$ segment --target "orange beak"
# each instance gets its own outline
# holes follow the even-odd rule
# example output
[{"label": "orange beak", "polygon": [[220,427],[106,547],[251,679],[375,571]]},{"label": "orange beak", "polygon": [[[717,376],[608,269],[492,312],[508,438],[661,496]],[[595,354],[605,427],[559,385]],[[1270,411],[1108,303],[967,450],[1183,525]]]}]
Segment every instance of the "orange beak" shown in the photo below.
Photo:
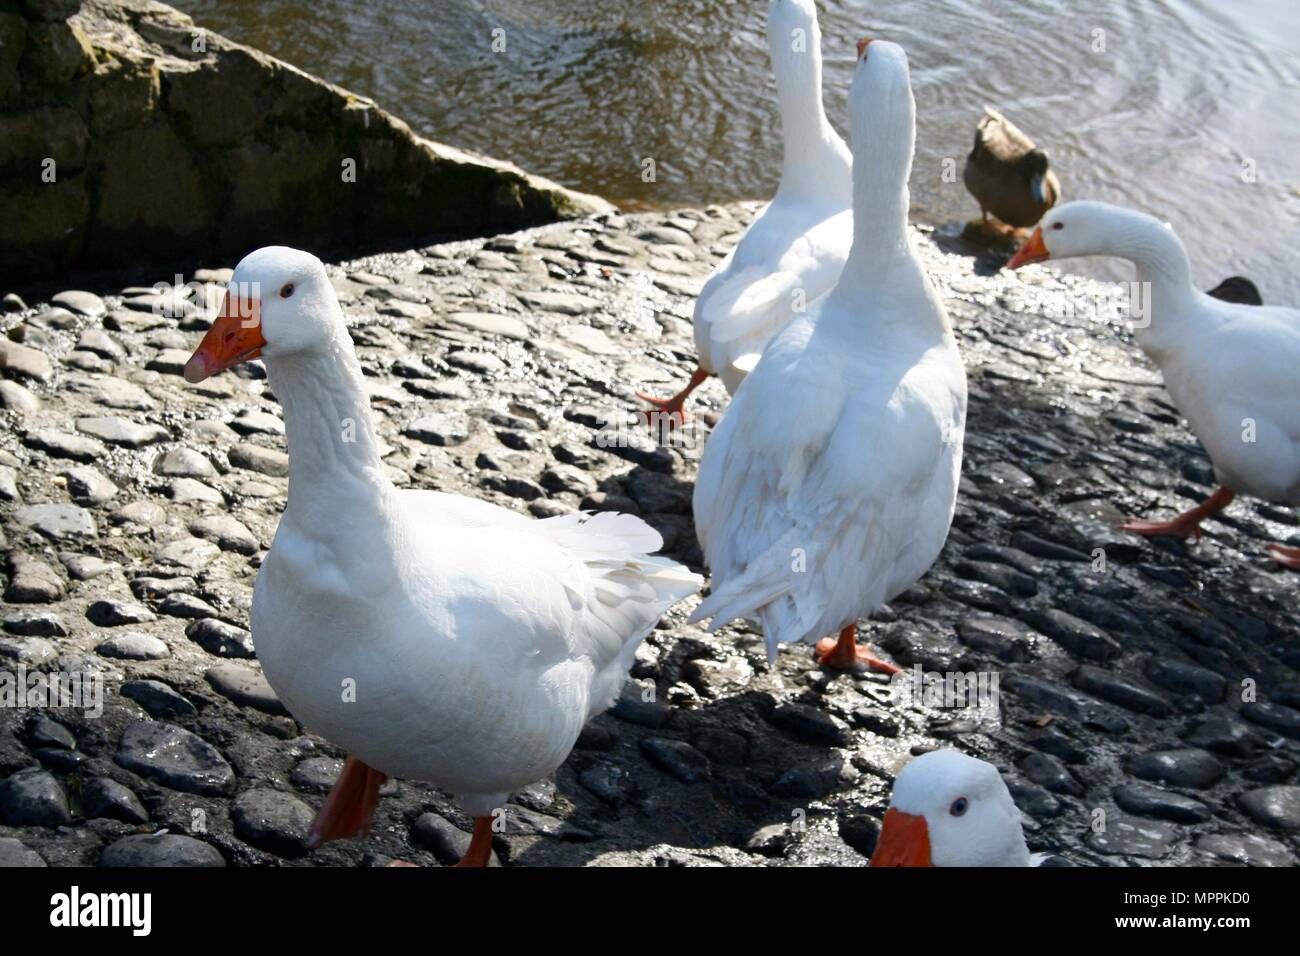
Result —
[{"label": "orange beak", "polygon": [[869,44],[873,41],[869,38],[862,38],[857,43],[858,59],[861,60],[865,54]]},{"label": "orange beak", "polygon": [[197,383],[219,372],[261,355],[261,349],[267,344],[261,332],[260,299],[241,297],[238,293],[227,291],[220,313],[185,366],[184,377],[191,384]]},{"label": "orange beak", "polygon": [[874,853],[870,862],[870,867],[933,867],[927,825],[924,817],[904,813],[890,807],[885,814],[881,833]]},{"label": "orange beak", "polygon": [[1038,227],[1028,240],[1008,263],[1007,267],[1013,270],[1025,265],[1050,259],[1050,253],[1045,244],[1041,227]]}]

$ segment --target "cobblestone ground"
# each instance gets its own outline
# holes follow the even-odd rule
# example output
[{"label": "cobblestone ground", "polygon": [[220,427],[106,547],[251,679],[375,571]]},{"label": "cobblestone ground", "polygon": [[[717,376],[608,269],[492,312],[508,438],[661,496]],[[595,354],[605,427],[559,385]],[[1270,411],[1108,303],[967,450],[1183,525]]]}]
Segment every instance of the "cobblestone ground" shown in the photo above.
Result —
[{"label": "cobblestone ground", "polygon": [[[1211,466],[1122,326],[1079,313],[1103,287],[1035,269],[1009,276],[951,239],[922,231],[921,250],[945,296],[970,369],[971,409],[962,492],[951,538],[936,568],[864,628],[870,640],[905,668],[981,674],[994,701],[980,712],[890,699],[883,677],[832,676],[794,647],[769,668],[758,635],[734,626],[712,636],[683,623],[694,601],[679,606],[643,646],[624,700],[592,723],[559,773],[513,798],[495,848],[502,864],[866,864],[895,772],[913,751],[952,744],[999,765],[1023,811],[1030,846],[1079,865],[1295,864],[1300,841],[1300,625],[1295,614],[1300,578],[1267,561],[1268,540],[1300,542],[1294,513],[1240,498],[1194,543],[1148,541],[1112,529],[1123,514],[1170,515],[1211,492]],[[257,365],[190,387],[179,374],[215,308],[226,269],[200,271],[166,316],[153,289],[63,293],[29,308],[10,297],[0,347],[0,504],[6,565],[0,669],[102,674],[104,713],[0,707],[0,864],[188,863],[357,865],[399,858],[430,865],[456,857],[469,823],[446,796],[420,781],[390,781],[370,837],[305,851],[305,830],[342,762],[331,743],[303,734],[259,674],[247,617],[256,571],[286,498],[286,457],[280,411]],[[669,554],[699,567],[689,503],[699,448],[727,398],[715,380],[699,392],[699,420],[677,448],[650,443],[634,420],[633,388],[674,391],[693,367],[692,296],[756,210],[755,205],[595,220],[331,266],[371,388],[394,481],[477,496],[541,516],[581,508],[635,511],[662,531]]]}]

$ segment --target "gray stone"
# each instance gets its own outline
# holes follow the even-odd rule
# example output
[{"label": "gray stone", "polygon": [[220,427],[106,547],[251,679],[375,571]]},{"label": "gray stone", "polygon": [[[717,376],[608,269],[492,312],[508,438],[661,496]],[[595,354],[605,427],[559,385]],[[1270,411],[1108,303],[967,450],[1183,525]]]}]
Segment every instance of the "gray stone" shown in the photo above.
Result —
[{"label": "gray stone", "polygon": [[100,627],[111,627],[152,622],[157,618],[148,608],[136,602],[114,599],[95,601],[87,608],[86,617],[94,624]]},{"label": "gray stone", "polygon": [[50,641],[36,637],[14,637],[12,638],[0,638],[0,659],[5,659],[33,667],[39,667],[54,661],[58,656],[58,651]]},{"label": "gray stone", "polygon": [[221,492],[211,486],[192,478],[177,478],[169,482],[168,493],[172,500],[178,503],[200,502],[210,504],[225,505],[225,497]]},{"label": "gray stone", "polygon": [[289,471],[289,459],[285,453],[251,444],[240,444],[230,450],[229,459],[232,466],[270,476],[277,477],[287,476]]},{"label": "gray stone", "polygon": [[1127,812],[1140,816],[1162,819],[1176,823],[1191,824],[1204,822],[1212,817],[1211,808],[1202,802],[1177,793],[1140,783],[1129,783],[1116,788],[1114,795],[1117,805]]},{"label": "gray stone", "polygon": [[139,448],[161,441],[168,440],[171,436],[169,431],[161,426],[152,424],[141,424],[116,416],[78,418],[76,422],[77,430],[105,442],[130,448]]},{"label": "gray stone", "polygon": [[1060,610],[1050,608],[1043,611],[1031,612],[1027,620],[1041,632],[1056,642],[1072,655],[1086,660],[1104,662],[1118,656],[1121,649],[1118,642],[1090,623]]},{"label": "gray stone", "polygon": [[963,643],[977,650],[991,654],[1004,662],[1018,662],[1028,660],[1036,641],[1042,637],[1026,625],[1014,619],[990,615],[973,615],[965,618],[958,625],[958,634]]},{"label": "gray stone", "polygon": [[176,592],[165,596],[158,606],[159,612],[169,616],[188,619],[215,618],[218,612],[214,607],[196,596],[182,592]]},{"label": "gray stone", "polygon": [[1300,740],[1300,711],[1281,704],[1270,702],[1250,702],[1242,705],[1240,713],[1247,720],[1281,734],[1293,740]]},{"label": "gray stone", "polygon": [[[57,293],[51,300],[52,304],[87,317],[96,318],[105,314],[107,310],[104,300],[97,295],[86,291],[71,290]],[[79,4],[69,2],[67,5],[73,6],[74,10]]]},{"label": "gray stone", "polygon": [[773,709],[767,717],[773,724],[809,742],[838,747],[847,746],[851,739],[849,728],[843,721],[817,708],[798,703],[784,703]]},{"label": "gray stone", "polygon": [[40,382],[48,382],[53,376],[53,368],[48,356],[42,351],[19,344],[6,338],[0,337],[0,372],[7,376],[33,380]]},{"label": "gray stone", "polygon": [[84,813],[87,818],[104,818],[113,819],[132,824],[144,824],[148,822],[149,815],[135,794],[127,787],[111,779],[102,777],[91,780],[82,790],[82,802]]},{"label": "gray stone", "polygon": [[289,716],[288,712],[260,671],[244,665],[229,663],[208,668],[204,676],[213,689],[240,706],[246,706],[276,716]]},{"label": "gray stone", "polygon": [[1240,834],[1205,834],[1196,841],[1197,850],[1217,860],[1236,865],[1294,867],[1297,859],[1278,841],[1255,834],[1244,833]]},{"label": "gray stone", "polygon": [[440,446],[453,446],[461,444],[469,438],[468,422],[463,415],[433,414],[417,419],[404,429],[404,434],[419,441]]},{"label": "gray stone", "polygon": [[69,503],[48,503],[27,506],[17,509],[14,514],[16,520],[25,527],[38,532],[55,541],[97,538],[97,530],[94,519],[90,512],[77,505]]},{"label": "gray stone", "polygon": [[102,329],[98,328],[87,328],[78,339],[76,348],[114,361],[121,361],[125,356],[125,350],[119,342]]},{"label": "gray stone", "polygon": [[155,558],[162,566],[180,568],[193,572],[204,569],[221,554],[219,546],[203,539],[190,537],[175,540],[159,548],[155,554]]},{"label": "gray stone", "polygon": [[169,723],[149,721],[139,721],[129,725],[123,734],[115,759],[119,765],[141,776],[174,790],[208,796],[232,795],[236,784],[235,772],[216,748],[188,730]]},{"label": "gray stone", "polygon": [[184,835],[159,833],[127,836],[107,846],[101,855],[99,866],[106,867],[224,867],[226,863],[219,851],[209,844]]},{"label": "gray stone", "polygon": [[283,421],[270,413],[254,410],[245,410],[231,420],[230,427],[240,435],[263,434],[282,436],[286,433]]},{"label": "gray stone", "polygon": [[1238,801],[1240,808],[1261,825],[1277,830],[1288,831],[1300,830],[1300,786],[1290,785],[1274,785],[1246,792],[1239,796]]},{"label": "gray stone", "polygon": [[64,458],[87,463],[103,459],[107,453],[107,448],[103,443],[93,438],[75,435],[50,429],[43,429],[26,434],[24,441],[28,445],[55,457]]},{"label": "gray stone", "polygon": [[9,582],[3,598],[10,603],[46,603],[59,600],[63,597],[65,588],[62,580],[56,571],[45,562],[14,550],[9,557]]},{"label": "gray stone", "polygon": [[208,515],[192,521],[189,526],[190,533],[198,537],[217,543],[220,548],[246,555],[256,554],[260,547],[258,540],[244,524],[229,515]]},{"label": "gray stone", "polygon": [[570,293],[552,292],[521,292],[516,295],[526,307],[539,311],[576,316],[596,311],[599,307],[599,302],[588,297]]},{"label": "gray stone", "polygon": [[40,400],[28,389],[16,382],[5,380],[0,380],[0,407],[22,414],[27,414],[37,411],[41,406]]},{"label": "gray stone", "polygon": [[1197,724],[1187,736],[1185,741],[1190,745],[1235,757],[1248,757],[1264,748],[1265,742],[1262,737],[1253,731],[1243,722],[1230,715],[1222,714],[1213,714]]},{"label": "gray stone", "polygon": [[1167,702],[1157,694],[1145,687],[1114,672],[1090,665],[1082,665],[1073,676],[1074,687],[1136,712],[1156,717],[1166,716],[1171,712]]},{"label": "gray stone", "polygon": [[1019,762],[1018,767],[1029,780],[1055,793],[1079,797],[1084,795],[1084,788],[1057,758],[1047,753],[1030,753]]},{"label": "gray stone", "polygon": [[311,757],[299,762],[290,773],[290,782],[300,790],[318,793],[328,793],[333,787],[342,771],[343,761],[337,758],[325,757]]},{"label": "gray stone", "polygon": [[33,747],[54,747],[66,750],[76,750],[76,739],[69,730],[61,724],[45,715],[37,715],[28,725],[28,739]]},{"label": "gray stone", "polygon": [[216,477],[216,470],[208,459],[199,451],[185,447],[168,450],[155,464],[156,473],[167,476],[200,479]]},{"label": "gray stone", "polygon": [[1127,770],[1142,779],[1173,786],[1181,786],[1202,789],[1212,786],[1222,778],[1225,772],[1223,765],[1207,751],[1197,748],[1181,748],[1147,753],[1129,760]]},{"label": "gray stone", "polygon": [[221,657],[250,659],[256,657],[251,632],[215,618],[208,618],[195,621],[186,628],[186,637],[213,654]]},{"label": "gray stone", "polygon": [[641,740],[639,745],[641,750],[651,762],[681,782],[690,784],[710,780],[711,773],[708,759],[691,745],[677,740],[656,737]]},{"label": "gray stone", "polygon": [[41,611],[21,611],[8,614],[4,617],[2,626],[6,632],[21,636],[52,637],[62,637],[67,635],[68,631],[61,618],[53,612]]},{"label": "gray stone", "polygon": [[844,769],[842,760],[836,756],[813,764],[794,767],[788,770],[775,780],[768,789],[774,796],[786,798],[807,799],[820,799],[826,797],[838,784]]},{"label": "gray stone", "polygon": [[43,867],[48,866],[43,858],[33,850],[26,846],[17,839],[10,837],[1,837],[0,842],[0,869],[7,869],[13,867]]},{"label": "gray stone", "polygon": [[450,324],[483,335],[497,336],[522,341],[529,340],[530,332],[526,324],[518,318],[502,315],[482,313],[454,312],[448,315],[445,320]]},{"label": "gray stone", "polygon": [[1137,857],[1143,859],[1160,859],[1168,855],[1178,831],[1166,823],[1113,813],[1107,815],[1104,829],[1100,832],[1093,831],[1089,833],[1086,842],[1093,850],[1108,855],[1119,855]]},{"label": "gray stone", "polygon": [[1185,663],[1161,658],[1152,657],[1147,660],[1145,671],[1147,676],[1151,681],[1168,690],[1181,694],[1195,694],[1210,702],[1218,702],[1224,699],[1227,683],[1224,678],[1208,669]]},{"label": "gray stone", "polygon": [[143,661],[164,659],[170,656],[170,650],[164,640],[138,631],[115,635],[96,646],[96,652],[103,656],[117,659]]},{"label": "gray stone", "polygon": [[119,490],[115,484],[96,469],[90,466],[78,466],[68,469],[63,473],[70,496],[77,505],[94,506],[106,503],[116,496]]},{"label": "gray stone", "polygon": [[143,529],[151,530],[166,523],[167,515],[165,510],[152,501],[148,500],[139,500],[124,505],[113,512],[112,519],[116,524],[130,524],[139,525]]},{"label": "gray stone", "polygon": [[[442,864],[450,866],[458,862],[468,851],[471,839],[471,835],[455,827],[450,821],[438,814],[429,812],[421,815],[412,827],[411,838],[415,844],[430,851]],[[490,858],[489,866],[500,866],[499,861],[494,850]]]},{"label": "gray stone", "polygon": [[123,683],[120,692],[123,696],[136,702],[154,718],[159,719],[188,716],[196,712],[194,705],[171,687],[157,680],[136,680]]},{"label": "gray stone", "polygon": [[17,488],[17,473],[14,468],[7,466],[0,466],[0,499],[7,501],[20,501],[21,497]]},{"label": "gray stone", "polygon": [[30,826],[57,827],[71,824],[72,818],[66,795],[54,776],[45,770],[30,769],[18,772],[0,782],[0,820],[10,826]]},{"label": "gray stone", "polygon": [[254,846],[282,856],[291,857],[301,856],[308,851],[307,841],[310,828],[315,815],[311,808],[293,795],[268,789],[251,789],[239,795],[230,811],[236,834],[246,842]]},{"label": "gray stone", "polygon": [[116,409],[142,411],[154,408],[156,403],[142,388],[125,380],[105,375],[91,375],[72,383],[70,387],[75,391],[84,394],[97,404]]},{"label": "gray stone", "polygon": [[91,580],[117,568],[118,566],[93,555],[88,555],[69,552],[62,552],[59,556],[61,561],[67,569],[70,577],[74,580],[79,581]]},{"label": "gray stone", "polygon": [[449,351],[444,358],[448,364],[485,377],[494,376],[506,370],[507,366],[501,359],[492,354],[461,349]]}]

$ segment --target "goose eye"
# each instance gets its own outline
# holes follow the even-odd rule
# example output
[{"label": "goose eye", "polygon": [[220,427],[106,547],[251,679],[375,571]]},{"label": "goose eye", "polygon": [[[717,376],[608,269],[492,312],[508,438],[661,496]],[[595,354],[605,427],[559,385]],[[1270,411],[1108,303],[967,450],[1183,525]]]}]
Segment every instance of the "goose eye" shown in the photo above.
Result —
[{"label": "goose eye", "polygon": [[295,288],[294,283],[288,283],[281,288],[280,292],[280,296],[285,299],[289,298],[294,294]]},{"label": "goose eye", "polygon": [[1064,229],[1064,223],[1059,221],[1050,226],[1052,229],[1058,231]]},{"label": "goose eye", "polygon": [[959,797],[951,804],[949,810],[951,816],[958,817],[964,815],[968,808],[969,802],[966,797]]}]

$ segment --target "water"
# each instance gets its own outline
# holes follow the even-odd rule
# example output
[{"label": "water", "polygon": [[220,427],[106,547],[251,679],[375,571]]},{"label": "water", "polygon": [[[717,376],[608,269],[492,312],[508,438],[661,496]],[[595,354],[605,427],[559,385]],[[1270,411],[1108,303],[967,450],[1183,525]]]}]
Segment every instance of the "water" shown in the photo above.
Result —
[{"label": "water", "polygon": [[[963,162],[984,103],[998,107],[1051,153],[1067,198],[1096,198],[1140,208],[1171,221],[1190,249],[1195,277],[1206,288],[1233,272],[1255,278],[1267,301],[1300,307],[1300,5],[1293,0],[890,0],[820,0],[829,114],[842,132],[858,36],[894,39],[908,50],[918,108],[918,148],[912,183],[915,219],[943,225],[975,217],[977,208],[960,183],[943,182],[944,159]],[[511,161],[568,185],[605,196],[627,208],[661,208],[770,197],[779,175],[780,135],[764,35],[766,0],[441,0],[423,3],[384,0],[174,0],[201,23],[372,98],[424,135]],[[1125,277],[1129,267],[1088,262],[1079,271]],[[641,161],[655,158],[658,181],[643,183]],[[493,53],[494,30],[504,30],[506,53]]]}]

